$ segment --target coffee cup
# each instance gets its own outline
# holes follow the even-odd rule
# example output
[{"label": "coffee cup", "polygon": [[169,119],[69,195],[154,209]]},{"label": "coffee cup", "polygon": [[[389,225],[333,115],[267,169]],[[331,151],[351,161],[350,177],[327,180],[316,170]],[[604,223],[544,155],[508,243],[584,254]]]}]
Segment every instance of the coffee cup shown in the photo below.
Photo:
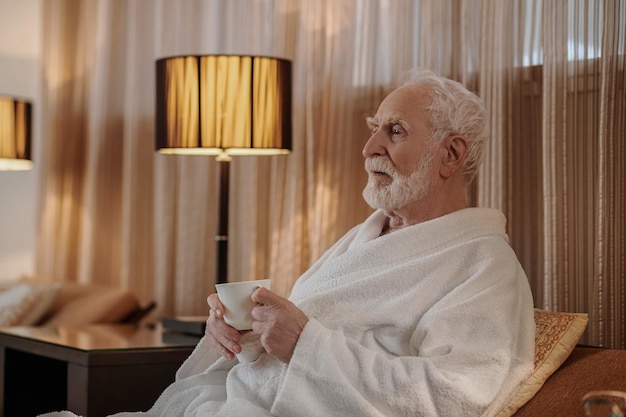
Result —
[{"label": "coffee cup", "polygon": [[257,280],[234,282],[223,283],[215,285],[218,296],[225,308],[224,319],[226,323],[238,330],[248,330],[252,328],[253,319],[251,315],[251,311],[255,305],[251,298],[252,293],[259,287],[270,288],[270,279]]}]

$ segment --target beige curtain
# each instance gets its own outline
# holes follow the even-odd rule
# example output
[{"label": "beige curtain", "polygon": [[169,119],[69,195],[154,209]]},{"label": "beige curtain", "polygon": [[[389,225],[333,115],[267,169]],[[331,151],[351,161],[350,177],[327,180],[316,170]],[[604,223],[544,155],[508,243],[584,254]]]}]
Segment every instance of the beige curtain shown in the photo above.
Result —
[{"label": "beige curtain", "polygon": [[482,2],[483,33],[482,50],[480,68],[480,91],[488,106],[491,118],[492,141],[479,181],[479,204],[500,207],[507,216],[511,241],[529,277],[537,307],[553,310],[589,312],[590,323],[581,343],[626,348],[625,317],[626,313],[625,294],[626,180],[624,167],[626,127],[626,100],[624,62],[626,31],[626,2],[617,0],[602,1],[582,0],[545,1],[529,0],[505,2]]},{"label": "beige curtain", "polygon": [[360,194],[366,180],[360,151],[368,136],[364,120],[407,69],[423,65],[464,83],[484,97],[489,113],[492,138],[471,199],[475,204],[499,208],[507,214],[510,240],[528,274],[538,308],[590,312],[591,322],[584,343],[624,348],[625,203],[624,140],[626,133],[624,54],[626,0],[508,0],[187,0],[182,2],[144,0],[44,1],[44,129],[40,229],[36,271],[57,280],[106,283],[126,287],[158,303],[160,315],[206,313],[205,299],[214,283],[216,199],[215,161],[206,157],[163,156],[154,154],[154,108],[155,60],[165,56],[188,54],[252,54],[284,57],[293,61],[293,152],[288,156],[235,158],[231,164],[229,255],[229,280],[271,277],[274,290],[286,296],[297,277],[341,235],[370,213]]}]

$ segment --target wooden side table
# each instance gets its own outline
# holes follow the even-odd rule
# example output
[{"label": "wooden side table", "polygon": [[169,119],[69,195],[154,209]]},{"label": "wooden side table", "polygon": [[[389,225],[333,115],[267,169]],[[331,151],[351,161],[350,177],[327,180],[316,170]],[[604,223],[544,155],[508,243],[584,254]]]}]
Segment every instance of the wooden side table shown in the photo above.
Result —
[{"label": "wooden side table", "polygon": [[193,345],[179,345],[163,342],[162,326],[108,325],[89,325],[77,327],[62,326],[56,327],[20,327],[0,328],[0,416],[35,416],[48,411],[70,410],[78,415],[92,417],[106,416],[119,411],[144,411],[150,408],[159,395],[174,379],[176,371],[193,349]]}]

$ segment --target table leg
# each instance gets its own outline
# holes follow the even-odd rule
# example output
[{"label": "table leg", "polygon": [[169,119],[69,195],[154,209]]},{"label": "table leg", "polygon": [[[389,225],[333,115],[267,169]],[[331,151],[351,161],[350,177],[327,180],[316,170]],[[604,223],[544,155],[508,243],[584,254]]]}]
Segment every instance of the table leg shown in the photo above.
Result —
[{"label": "table leg", "polygon": [[0,417],[5,417],[4,406],[4,394],[6,382],[5,365],[5,347],[0,346],[0,378],[2,378],[0,381]]},{"label": "table leg", "polygon": [[89,367],[78,365],[74,363],[67,363],[67,406],[69,410],[80,416],[90,416],[88,408],[89,398],[88,392],[89,388]]}]

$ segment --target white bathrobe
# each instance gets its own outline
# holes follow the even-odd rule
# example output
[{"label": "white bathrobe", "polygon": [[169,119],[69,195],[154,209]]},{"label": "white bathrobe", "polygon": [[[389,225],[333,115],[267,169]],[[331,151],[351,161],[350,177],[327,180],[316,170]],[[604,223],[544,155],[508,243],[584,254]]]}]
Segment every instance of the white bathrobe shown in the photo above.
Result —
[{"label": "white bathrobe", "polygon": [[430,416],[490,416],[496,414],[532,370],[534,349],[533,303],[527,278],[507,241],[504,216],[496,210],[470,208],[379,237],[385,220],[380,210],[349,232],[324,254],[295,284],[290,299],[311,318],[300,336],[290,363],[286,365],[265,353],[251,333],[239,360],[225,361],[202,340],[177,373],[177,381],[167,388],[148,413],[124,413],[117,416],[236,416],[353,417]]}]

